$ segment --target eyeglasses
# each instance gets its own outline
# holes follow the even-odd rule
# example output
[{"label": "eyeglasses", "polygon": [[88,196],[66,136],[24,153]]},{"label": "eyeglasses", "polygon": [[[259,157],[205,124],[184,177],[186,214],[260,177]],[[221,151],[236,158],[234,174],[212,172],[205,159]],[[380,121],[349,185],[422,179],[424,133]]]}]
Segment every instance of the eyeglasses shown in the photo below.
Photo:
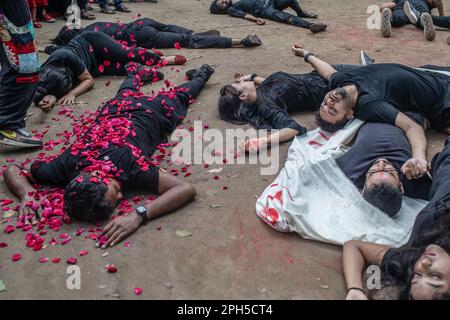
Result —
[{"label": "eyeglasses", "polygon": [[392,172],[396,172],[398,171],[394,168],[390,169],[391,168],[385,168],[383,169],[373,169],[368,171],[367,174],[368,175],[370,175],[381,172],[387,172],[385,173]]}]

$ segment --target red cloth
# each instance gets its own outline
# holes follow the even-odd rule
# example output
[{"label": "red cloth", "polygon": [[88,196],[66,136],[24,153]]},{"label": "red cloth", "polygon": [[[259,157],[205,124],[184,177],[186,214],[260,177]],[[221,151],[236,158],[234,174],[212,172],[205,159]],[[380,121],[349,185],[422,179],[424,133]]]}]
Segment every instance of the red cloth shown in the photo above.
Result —
[{"label": "red cloth", "polygon": [[48,0],[27,0],[28,4],[30,8],[41,7],[47,7],[48,5]]}]

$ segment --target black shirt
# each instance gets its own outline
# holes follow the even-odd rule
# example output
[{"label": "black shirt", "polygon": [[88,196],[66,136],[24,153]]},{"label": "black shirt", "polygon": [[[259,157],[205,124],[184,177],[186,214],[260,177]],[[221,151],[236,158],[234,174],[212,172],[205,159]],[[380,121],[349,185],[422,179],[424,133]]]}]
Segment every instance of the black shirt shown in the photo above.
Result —
[{"label": "black shirt", "polygon": [[330,90],[347,85],[354,85],[357,87],[359,94],[355,109],[355,116],[361,120],[373,122],[381,122],[395,125],[396,116],[401,112],[412,111],[420,112],[427,117],[432,117],[442,111],[442,109],[450,107],[448,97],[450,94],[450,78],[444,75],[416,69],[398,64],[374,64],[366,66],[347,72],[338,72],[332,75],[330,82]]},{"label": "black shirt", "polygon": [[266,8],[271,4],[271,0],[242,0],[232,4],[228,9],[228,13],[230,16],[242,18],[247,14],[250,14],[255,16],[259,16],[264,10]]},{"label": "black shirt", "polygon": [[298,130],[300,134],[304,134],[306,130],[290,117],[288,113],[304,111],[313,111],[317,110],[324,96],[328,90],[328,85],[326,81],[316,73],[304,74],[290,74],[283,72],[276,72],[268,77],[257,89],[258,102],[257,102],[258,108],[249,108],[248,118],[257,117],[261,120],[262,127],[278,129],[289,128]]},{"label": "black shirt", "polygon": [[[160,120],[164,116],[160,101],[149,101],[148,97],[119,96],[113,99],[103,106],[93,125],[88,132],[85,140],[76,139],[73,145],[59,156],[48,162],[35,161],[31,167],[31,175],[38,183],[61,186],[65,186],[85,168],[93,164],[87,157],[91,156],[97,161],[110,161],[118,172],[116,179],[123,184],[124,189],[143,188],[157,194],[159,175],[157,167],[152,164],[151,157],[157,146],[166,140],[166,132],[165,123]],[[111,132],[116,132],[124,138],[124,143],[117,143],[108,135],[97,134],[100,128],[104,128],[111,125]],[[92,133],[95,137],[95,141],[89,137]],[[93,149],[98,148],[98,155]],[[99,149],[99,143],[103,143]]]},{"label": "black shirt", "polygon": [[0,0],[0,10],[6,17],[9,20],[18,27],[24,26],[31,20],[30,13],[26,0]]},{"label": "black shirt", "polygon": [[424,177],[418,180],[408,180],[400,171],[402,165],[412,157],[410,143],[402,130],[394,126],[381,123],[365,123],[359,130],[354,143],[348,152],[336,160],[339,166],[345,174],[355,185],[359,189],[363,189],[367,172],[375,161],[381,157],[391,162],[400,175],[400,179],[403,184],[406,196],[421,199],[428,200],[431,183],[429,177]]},{"label": "black shirt", "polygon": [[54,65],[60,67],[66,67],[70,69],[77,78],[81,74],[87,69],[93,77],[97,77],[100,75],[98,69],[98,64],[94,54],[90,51],[92,51],[91,45],[81,36],[76,36],[64,47],[59,48],[51,54],[43,66],[50,65]]},{"label": "black shirt", "polygon": [[139,20],[137,20],[136,23],[134,22],[127,24],[116,23],[106,22],[97,22],[89,25],[84,28],[83,31],[89,31],[102,32],[108,35],[114,39],[121,42],[122,44],[127,46],[131,46],[136,44],[136,40],[132,35],[137,27],[139,27]]}]

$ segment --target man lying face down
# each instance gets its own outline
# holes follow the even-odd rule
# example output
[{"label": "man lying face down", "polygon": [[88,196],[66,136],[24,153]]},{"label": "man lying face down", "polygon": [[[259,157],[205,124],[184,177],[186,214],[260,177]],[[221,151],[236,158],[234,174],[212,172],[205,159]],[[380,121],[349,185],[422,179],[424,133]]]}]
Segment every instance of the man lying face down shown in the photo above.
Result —
[{"label": "man lying face down", "polygon": [[28,218],[36,214],[27,204],[34,200],[34,189],[32,183],[65,187],[64,210],[73,219],[92,222],[100,222],[108,219],[122,198],[122,191],[129,189],[140,189],[160,196],[146,206],[136,206],[136,211],[113,220],[102,230],[107,239],[102,248],[116,244],[148,221],[175,210],[184,205],[194,197],[195,191],[192,185],[168,174],[160,173],[150,158],[158,145],[166,141],[167,133],[173,131],[187,114],[189,104],[197,97],[214,71],[209,65],[203,65],[200,69],[189,72],[190,81],[173,90],[150,97],[140,93],[139,83],[153,81],[157,76],[160,80],[163,75],[150,68],[131,63],[127,65],[128,76],[120,88],[116,96],[99,109],[94,121],[82,126],[75,132],[76,138],[73,144],[59,155],[45,161],[35,161],[26,176],[17,166],[10,166],[3,177],[10,190],[23,201],[19,212]]},{"label": "man lying face down", "polygon": [[[366,123],[359,129],[354,143],[348,152],[336,160],[342,170],[361,192],[364,199],[391,217],[395,216],[401,208],[403,195],[413,198],[428,200],[429,191],[432,181],[426,176],[414,180],[414,169],[405,164],[411,157],[411,146],[402,130],[392,125],[380,123]],[[424,117],[419,114],[409,114],[413,119],[417,119],[418,123],[424,122]],[[408,174],[402,174],[402,169]]]}]

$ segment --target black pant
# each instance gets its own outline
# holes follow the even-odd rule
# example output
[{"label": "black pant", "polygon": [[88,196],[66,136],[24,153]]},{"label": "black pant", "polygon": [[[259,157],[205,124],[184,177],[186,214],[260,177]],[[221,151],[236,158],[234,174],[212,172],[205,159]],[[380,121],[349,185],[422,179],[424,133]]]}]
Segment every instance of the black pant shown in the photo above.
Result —
[{"label": "black pant", "polygon": [[[192,99],[196,99],[204,87],[206,82],[200,78],[196,78],[177,87],[185,90],[178,90],[175,96],[170,98],[165,95],[160,95],[149,101],[149,97],[145,96],[140,99],[141,104],[155,111],[161,108],[161,111],[156,113],[167,115],[161,121],[165,122],[164,125],[166,131],[172,131],[180,124],[187,114],[188,108]],[[133,73],[129,73],[127,77],[122,84],[118,91],[117,96],[120,96],[128,91],[139,92],[141,88],[138,80]],[[170,109],[170,115],[166,114],[168,109]]]},{"label": "black pant", "polygon": [[297,13],[297,15],[301,15],[302,11],[297,1],[295,0],[274,0],[272,4],[267,7],[261,14],[261,18],[272,20],[278,22],[289,24],[299,27],[308,29],[313,23],[310,22],[299,17],[283,11],[285,9],[289,7],[293,8]]},{"label": "black pant", "polygon": [[90,31],[86,32],[83,32],[80,36],[84,38],[90,45],[92,49],[92,53],[95,57],[98,63],[102,64],[106,60],[110,61],[110,65],[104,65],[104,70],[103,75],[125,75],[126,73],[124,66],[129,62],[136,62],[148,66],[157,64],[161,60],[160,56],[150,50],[139,48],[131,48],[122,46],[117,43],[109,36],[101,32]]},{"label": "black pant", "polygon": [[430,192],[430,200],[426,207],[420,212],[415,221],[412,233],[408,243],[413,246],[418,243],[425,233],[431,228],[433,228],[433,224],[440,219],[442,213],[438,213],[437,209],[440,204],[450,201],[450,137],[448,137],[443,151],[436,155],[433,159],[431,164],[432,184]]},{"label": "black pant", "polygon": [[[68,7],[72,4],[72,0],[48,0],[49,6],[47,7],[47,11],[50,12],[58,12],[62,14],[66,13]],[[80,10],[85,10],[87,5],[88,0],[77,0],[77,4],[80,8]]]},{"label": "black pant", "polygon": [[[16,72],[4,58],[1,62],[0,81],[0,129],[9,129],[11,130],[25,127],[25,123],[24,119],[27,111],[30,106],[31,105],[39,83],[38,78],[33,81],[24,80],[28,83],[19,83],[21,79],[23,80],[31,76],[38,76],[36,75],[24,75]],[[3,47],[0,45],[0,56],[3,56]]]},{"label": "black pant", "polygon": [[133,32],[138,46],[145,48],[173,48],[175,43],[179,42],[182,47],[199,49],[206,48],[229,48],[232,46],[232,42],[230,38],[214,36],[209,36],[194,34],[193,31],[176,25],[164,24],[148,18],[144,18],[136,21],[133,25]]}]

